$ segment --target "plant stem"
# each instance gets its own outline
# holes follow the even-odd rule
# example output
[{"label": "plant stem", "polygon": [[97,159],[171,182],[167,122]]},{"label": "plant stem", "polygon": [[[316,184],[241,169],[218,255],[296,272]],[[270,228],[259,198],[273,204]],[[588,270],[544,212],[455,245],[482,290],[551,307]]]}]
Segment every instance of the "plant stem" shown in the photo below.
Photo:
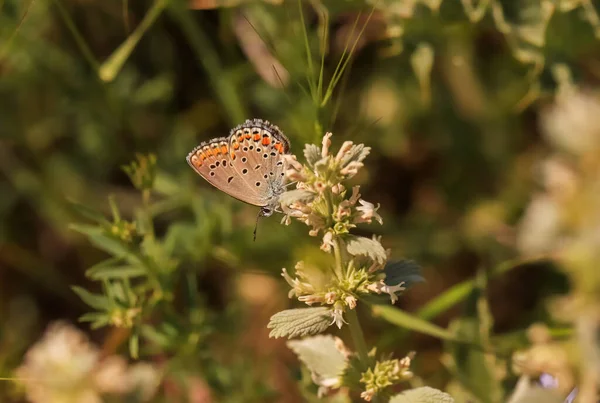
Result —
[{"label": "plant stem", "polygon": [[335,272],[339,280],[344,278],[343,268],[343,265],[339,239],[336,237],[334,237],[333,242],[333,246],[335,261]]},{"label": "plant stem", "polygon": [[369,361],[368,352],[362,329],[355,309],[350,309],[346,311],[346,316],[355,348],[358,354],[359,358],[365,369],[369,366]]}]

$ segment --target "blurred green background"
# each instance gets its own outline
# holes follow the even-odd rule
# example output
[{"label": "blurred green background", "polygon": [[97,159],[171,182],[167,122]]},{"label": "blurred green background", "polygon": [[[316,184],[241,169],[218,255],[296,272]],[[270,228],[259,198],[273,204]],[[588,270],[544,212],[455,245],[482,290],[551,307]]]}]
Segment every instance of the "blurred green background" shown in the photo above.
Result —
[{"label": "blurred green background", "polygon": [[[172,373],[195,374],[206,381],[216,401],[304,401],[298,364],[283,342],[268,340],[268,316],[292,304],[279,272],[313,251],[318,243],[299,223],[283,226],[278,215],[260,221],[257,242],[251,240],[257,210],[216,191],[188,167],[184,156],[201,141],[228,134],[230,128],[254,116],[275,122],[292,141],[292,151],[301,159],[304,142],[320,143],[323,132],[331,130],[336,147],[347,139],[373,148],[360,175],[355,178],[365,199],[380,204],[384,226],[358,230],[363,236],[374,230],[396,258],[409,258],[421,263],[427,282],[408,291],[397,305],[414,313],[442,291],[472,276],[481,267],[489,269],[515,257],[516,227],[536,185],[536,163],[548,148],[539,132],[539,111],[555,92],[561,65],[568,68],[575,82],[594,85],[600,77],[598,34],[600,27],[594,2],[536,1],[302,1],[302,20],[297,1],[192,1],[2,0],[0,8],[0,376],[11,377],[26,351],[54,319],[76,322],[89,309],[70,288],[74,284],[99,293],[100,285],[85,277],[85,270],[108,256],[68,226],[83,219],[69,202],[74,201],[110,216],[109,195],[113,195],[123,218],[132,219],[142,199],[121,168],[143,152],[157,156],[157,179],[151,197],[156,235],[167,243],[181,275],[172,288],[176,300],[190,282],[195,285],[207,334],[197,355],[188,355]],[[504,336],[509,350],[523,344],[522,330],[535,321],[547,321],[546,297],[567,291],[567,281],[550,264],[523,264],[490,281],[488,292],[495,334]],[[449,377],[440,361],[441,341],[401,329],[371,316],[360,310],[369,344],[399,356],[417,350],[413,373],[441,388]],[[332,76],[346,45],[357,43],[330,102],[320,108],[306,91],[308,80],[316,76],[323,54],[325,78]],[[86,324],[77,324],[101,347],[127,355],[126,343],[110,327],[92,331]],[[444,327],[461,312],[461,297],[447,302],[429,319]],[[0,380],[0,401],[20,401],[19,390]],[[220,366],[199,365],[216,350]],[[160,361],[171,355],[159,352],[142,358]]]}]

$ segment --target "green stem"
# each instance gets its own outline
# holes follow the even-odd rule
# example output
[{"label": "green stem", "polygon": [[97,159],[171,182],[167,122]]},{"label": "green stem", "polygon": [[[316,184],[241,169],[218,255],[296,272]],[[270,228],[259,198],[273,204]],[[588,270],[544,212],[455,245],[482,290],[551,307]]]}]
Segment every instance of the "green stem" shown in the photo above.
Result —
[{"label": "green stem", "polygon": [[99,64],[85,40],[79,31],[60,0],[53,0],[65,24],[71,33],[74,39],[82,54],[95,71],[99,71]]},{"label": "green stem", "polygon": [[363,332],[355,309],[350,309],[346,311],[346,316],[355,348],[358,354],[359,358],[365,369],[369,366],[369,362],[368,351]]},{"label": "green stem", "polygon": [[344,274],[342,258],[340,245],[340,241],[336,235],[333,240],[333,246],[335,261],[335,272],[339,280],[344,278]]},{"label": "green stem", "polygon": [[240,96],[240,91],[226,74],[226,68],[222,65],[218,53],[209,37],[199,25],[197,15],[192,16],[184,2],[172,1],[168,10],[171,14],[172,18],[176,21],[186,37],[192,50],[195,54],[197,60],[202,66],[208,75],[216,97],[219,99],[222,105],[232,122],[236,124],[242,121],[247,116],[247,112]]},{"label": "green stem", "polygon": [[102,80],[106,82],[111,82],[121,70],[126,61],[129,57],[145,33],[154,23],[162,13],[167,4],[167,0],[155,0],[152,6],[141,22],[134,31],[111,55],[102,65],[99,69],[99,75]]}]

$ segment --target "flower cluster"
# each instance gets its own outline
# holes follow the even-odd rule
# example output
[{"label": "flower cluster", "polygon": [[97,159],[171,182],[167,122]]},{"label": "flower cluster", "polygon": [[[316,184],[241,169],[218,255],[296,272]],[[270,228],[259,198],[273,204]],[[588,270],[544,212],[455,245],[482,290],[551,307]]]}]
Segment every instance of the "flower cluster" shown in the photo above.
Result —
[{"label": "flower cluster", "polygon": [[125,360],[118,356],[101,357],[101,352],[89,342],[85,335],[72,326],[59,322],[51,325],[41,340],[27,352],[24,363],[17,369],[16,375],[24,387],[28,400],[34,403],[98,403],[102,401],[101,396],[108,394],[117,395],[135,394],[140,402],[148,400],[153,396],[160,381],[160,373],[154,366],[142,362],[128,367]]},{"label": "flower cluster", "polygon": [[324,235],[322,248],[326,250],[331,244],[331,240],[334,235],[345,234],[358,223],[371,223],[373,218],[381,224],[382,220],[377,211],[379,207],[360,198],[359,186],[353,187],[349,198],[346,189],[341,182],[353,177],[363,165],[363,161],[370,152],[370,148],[363,145],[356,145],[349,141],[344,142],[338,153],[334,156],[329,154],[332,133],[327,133],[324,137],[321,150],[315,145],[306,145],[304,152],[307,165],[300,164],[294,155],[286,155],[287,169],[286,175],[289,181],[297,182],[297,190],[287,193],[281,200],[283,210],[285,214],[284,221],[288,225],[291,218],[295,218],[312,227],[309,235],[316,236],[322,231]]},{"label": "flower cluster", "polygon": [[144,155],[140,154],[136,154],[137,161],[134,161],[127,165],[122,166],[122,168],[129,177],[135,188],[141,191],[149,190],[153,187],[156,176],[156,167],[157,159],[154,154]]},{"label": "flower cluster", "polygon": [[398,298],[396,294],[404,289],[404,282],[400,281],[396,284],[386,284],[384,269],[388,256],[377,237],[370,239],[350,234],[350,230],[360,223],[370,223],[374,220],[381,224],[382,220],[378,212],[379,206],[362,199],[357,185],[348,191],[342,182],[356,175],[370,149],[362,144],[358,145],[345,141],[336,155],[330,154],[331,133],[326,133],[321,148],[314,145],[306,145],[304,152],[307,165],[301,165],[293,155],[287,156],[287,179],[296,182],[296,189],[284,193],[279,200],[285,215],[283,222],[288,225],[293,217],[311,227],[310,236],[322,235],[321,250],[334,255],[335,260],[328,271],[300,261],[295,267],[295,278],[284,268],[282,275],[291,287],[289,295],[309,305],[316,304],[331,306],[332,322],[340,328],[345,321],[343,315],[346,309],[354,309],[360,295],[388,293],[393,304]]},{"label": "flower cluster", "polygon": [[394,359],[376,362],[375,366],[369,369],[363,373],[360,382],[365,385],[364,390],[360,395],[364,400],[369,401],[380,392],[387,387],[409,379],[413,376],[412,372],[409,370],[412,358],[413,356],[409,355],[401,359]]}]

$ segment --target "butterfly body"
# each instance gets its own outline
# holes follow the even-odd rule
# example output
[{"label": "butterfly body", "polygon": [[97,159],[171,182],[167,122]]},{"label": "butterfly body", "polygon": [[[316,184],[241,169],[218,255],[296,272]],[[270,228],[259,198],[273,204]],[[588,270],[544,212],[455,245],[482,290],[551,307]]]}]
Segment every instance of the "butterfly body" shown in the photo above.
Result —
[{"label": "butterfly body", "polygon": [[261,207],[260,216],[271,216],[278,205],[279,196],[285,191],[285,163],[283,156],[289,153],[290,142],[277,126],[260,119],[249,120],[231,130],[229,137],[221,137],[202,143],[189,153],[187,157],[188,164],[200,175],[212,185],[231,196],[249,204]]}]

